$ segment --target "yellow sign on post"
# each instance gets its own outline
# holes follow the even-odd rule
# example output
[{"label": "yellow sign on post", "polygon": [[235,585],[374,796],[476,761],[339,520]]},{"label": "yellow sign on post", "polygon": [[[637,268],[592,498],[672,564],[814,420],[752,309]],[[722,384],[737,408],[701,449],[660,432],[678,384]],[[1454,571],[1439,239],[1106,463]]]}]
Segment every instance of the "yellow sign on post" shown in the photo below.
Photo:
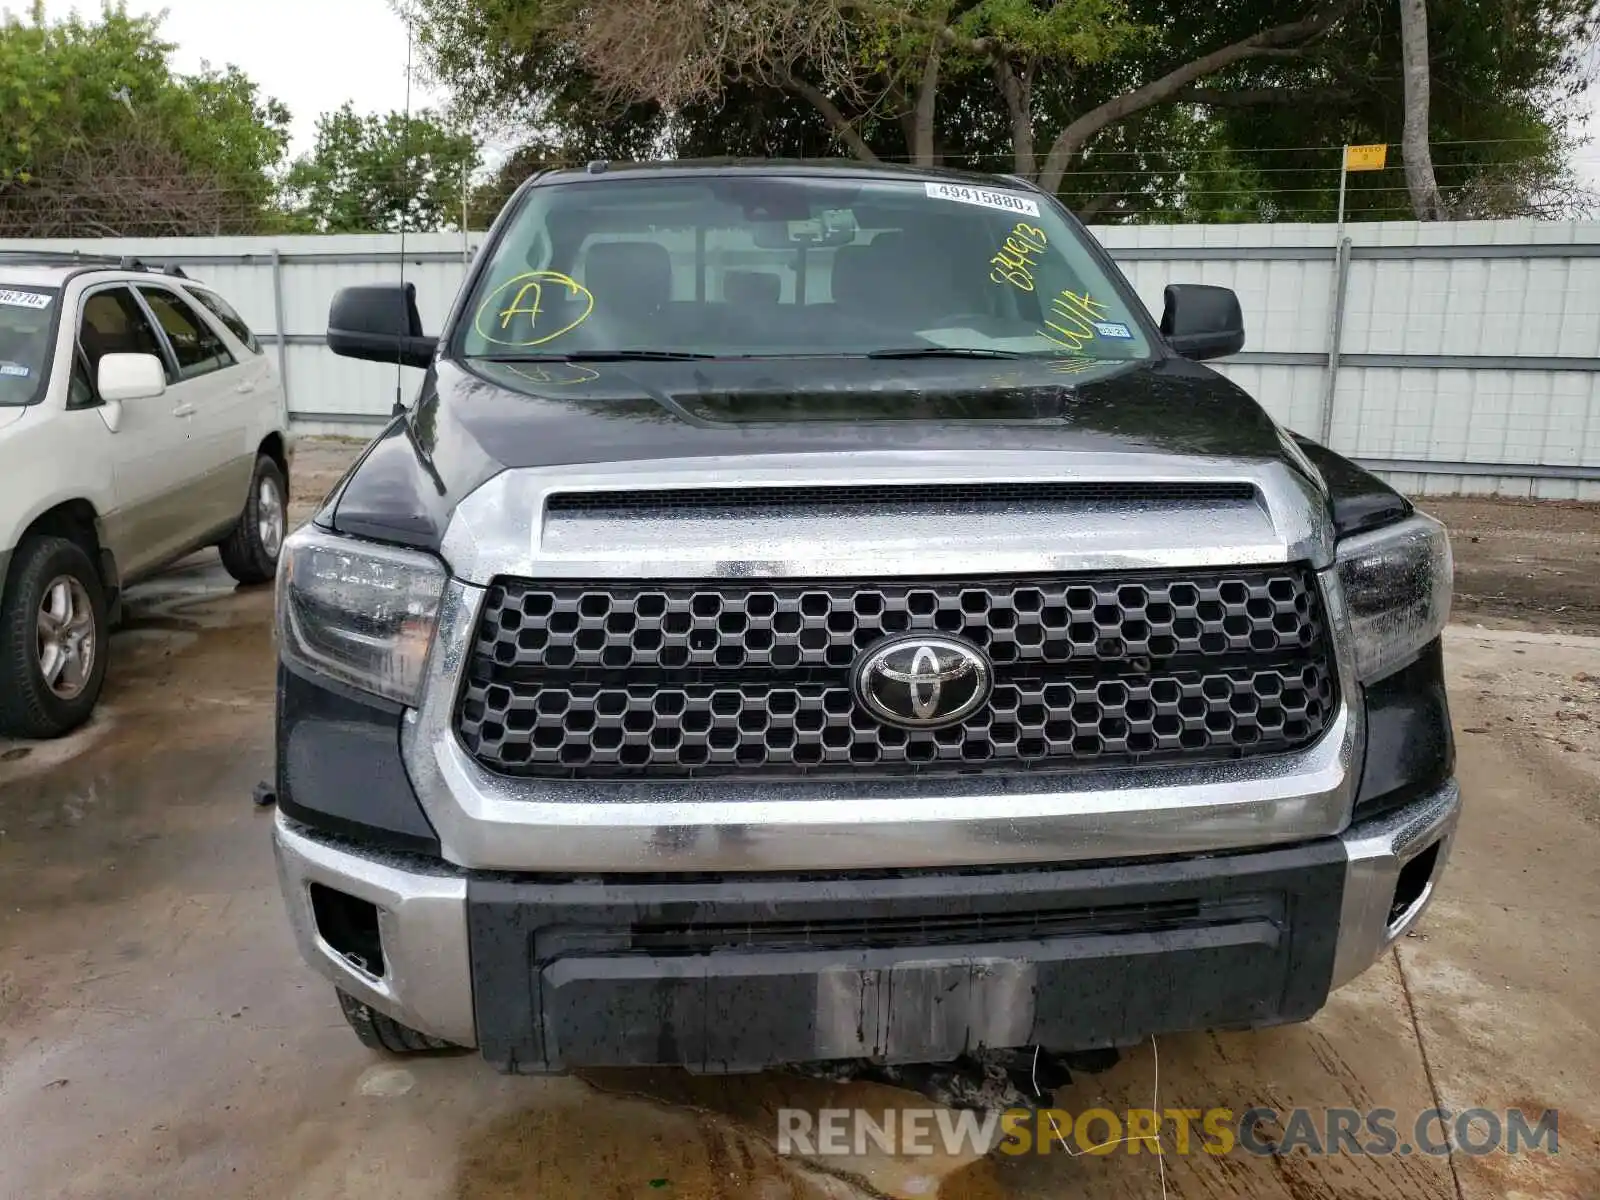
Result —
[{"label": "yellow sign on post", "polygon": [[1386,164],[1387,144],[1351,145],[1345,147],[1345,167],[1347,171],[1371,171],[1384,169]]}]

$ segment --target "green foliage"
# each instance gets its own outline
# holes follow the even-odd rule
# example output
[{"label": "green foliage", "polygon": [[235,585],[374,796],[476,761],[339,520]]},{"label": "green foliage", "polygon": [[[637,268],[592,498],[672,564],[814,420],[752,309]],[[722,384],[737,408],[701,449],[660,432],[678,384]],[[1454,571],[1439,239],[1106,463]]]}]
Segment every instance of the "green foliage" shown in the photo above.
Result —
[{"label": "green foliage", "polygon": [[348,101],[342,108],[319,119],[314,150],[294,163],[285,177],[286,206],[297,226],[324,233],[413,230],[430,231],[461,228],[464,195],[481,159],[473,136],[447,126],[430,110],[415,114],[359,115]]},{"label": "green foliage", "polygon": [[0,19],[0,231],[17,234],[52,232],[40,222],[67,223],[104,233],[248,232],[260,225],[275,186],[271,173],[285,154],[289,113],[282,105],[261,96],[255,84],[234,68],[186,76],[173,73],[168,59],[173,47],[159,37],[159,19],[129,16],[122,7],[108,8],[97,21],[74,16],[51,25],[37,4],[28,20]]},{"label": "green foliage", "polygon": [[1061,65],[1085,65],[1099,62],[1158,43],[1160,25],[1134,20],[1123,0],[1066,0],[1042,6],[1030,0],[981,0],[956,16],[951,27],[971,38],[995,38],[1015,54],[1036,56]]},{"label": "green foliage", "polygon": [[[839,86],[840,62],[788,62],[781,26],[769,31],[773,62],[822,90],[872,155],[904,161],[912,151],[917,87],[936,39],[941,53],[932,142],[937,162],[1003,173],[1022,169],[1001,77],[1023,80],[1036,165],[1055,137],[1078,118],[1224,46],[1329,7],[1313,0],[948,0],[761,0],[761,12],[787,14],[798,38],[807,20],[844,12],[851,24],[848,88]],[[1332,29],[1290,47],[1240,57],[1197,81],[1205,97],[1185,88],[1116,117],[1092,136],[1069,164],[1059,190],[1067,203],[1098,220],[1331,220],[1337,197],[1339,145],[1380,140],[1391,144],[1391,170],[1351,178],[1353,219],[1410,216],[1399,160],[1402,85],[1397,15],[1392,0],[1351,4]],[[426,63],[463,112],[528,142],[539,164],[725,153],[788,156],[836,155],[845,144],[815,104],[773,72],[753,71],[747,47],[730,63],[717,97],[659,106],[643,85],[621,109],[603,100],[617,89],[584,53],[592,25],[627,0],[409,0]],[[1446,198],[1461,215],[1573,214],[1588,202],[1563,165],[1574,139],[1573,97],[1586,79],[1600,8],[1594,0],[1430,0],[1435,166]],[[724,14],[759,0],[712,6],[653,0],[652,9],[739,27]],[[706,40],[674,37],[670,21],[655,24],[661,64]],[[525,160],[514,157],[501,174],[496,195],[507,194]]]}]

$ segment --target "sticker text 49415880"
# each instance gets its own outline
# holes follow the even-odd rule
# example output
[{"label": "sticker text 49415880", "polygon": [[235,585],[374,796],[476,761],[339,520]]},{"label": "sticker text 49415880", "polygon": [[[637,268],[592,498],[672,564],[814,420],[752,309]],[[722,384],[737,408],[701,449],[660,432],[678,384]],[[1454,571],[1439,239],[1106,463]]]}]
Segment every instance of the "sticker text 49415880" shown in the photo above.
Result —
[{"label": "sticker text 49415880", "polygon": [[927,197],[981,206],[1018,214],[1037,217],[1040,213],[1036,200],[1013,193],[998,191],[961,184],[926,182],[925,187]]}]

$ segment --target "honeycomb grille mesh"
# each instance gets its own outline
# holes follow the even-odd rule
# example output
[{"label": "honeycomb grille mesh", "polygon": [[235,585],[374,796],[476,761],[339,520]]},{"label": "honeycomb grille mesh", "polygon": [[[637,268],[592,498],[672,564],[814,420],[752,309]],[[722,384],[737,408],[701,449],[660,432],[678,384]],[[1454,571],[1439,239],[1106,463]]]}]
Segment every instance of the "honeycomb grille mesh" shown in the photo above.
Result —
[{"label": "honeycomb grille mesh", "polygon": [[[504,773],[579,778],[846,773],[855,775],[1064,769],[1284,752],[1319,737],[1334,707],[1335,681],[1314,579],[1298,568],[1115,577],[875,583],[550,584],[500,579],[488,590],[456,713],[458,735],[483,765]],[[985,651],[995,668],[991,699],[962,722],[944,729],[909,731],[881,724],[858,705],[849,686],[850,668],[862,652],[889,635],[922,631],[965,638]]]}]

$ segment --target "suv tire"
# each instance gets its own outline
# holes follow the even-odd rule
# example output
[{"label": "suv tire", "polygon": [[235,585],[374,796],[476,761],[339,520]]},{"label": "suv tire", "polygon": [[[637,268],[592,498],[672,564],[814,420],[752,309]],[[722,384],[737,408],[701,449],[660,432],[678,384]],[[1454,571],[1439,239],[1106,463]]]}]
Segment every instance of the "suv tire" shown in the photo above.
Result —
[{"label": "suv tire", "polygon": [[239,583],[249,585],[271,582],[275,576],[279,556],[287,530],[287,488],[282,471],[271,458],[263,455],[257,459],[243,513],[236,527],[218,546],[225,570]]},{"label": "suv tire", "polygon": [[71,540],[52,536],[26,538],[17,549],[0,604],[0,734],[32,738],[55,738],[69,733],[90,718],[103,686],[109,647],[106,597],[99,574],[86,550]]},{"label": "suv tire", "polygon": [[415,1030],[374,1009],[343,991],[336,989],[338,998],[343,1015],[362,1043],[369,1048],[395,1054],[409,1054],[457,1050],[453,1044]]}]

